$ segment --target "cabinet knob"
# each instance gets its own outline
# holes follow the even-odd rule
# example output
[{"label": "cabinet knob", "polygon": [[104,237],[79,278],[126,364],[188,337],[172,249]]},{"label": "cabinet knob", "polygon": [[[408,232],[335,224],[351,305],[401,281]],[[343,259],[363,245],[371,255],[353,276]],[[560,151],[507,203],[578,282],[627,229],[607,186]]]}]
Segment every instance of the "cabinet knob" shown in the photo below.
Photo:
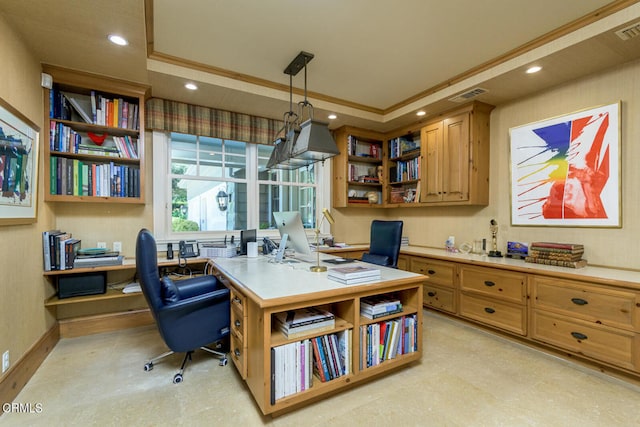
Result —
[{"label": "cabinet knob", "polygon": [[588,303],[588,301],[580,298],[572,298],[571,300],[574,304],[579,305],[587,305]]},{"label": "cabinet knob", "polygon": [[437,272],[431,269],[429,269],[428,272],[429,275],[435,275],[436,273]]},{"label": "cabinet knob", "polygon": [[241,299],[237,298],[239,297],[234,297],[232,301],[233,303],[241,305],[242,303]]},{"label": "cabinet knob", "polygon": [[241,326],[241,322],[239,320],[235,320],[235,326],[239,328]]},{"label": "cabinet knob", "polygon": [[236,347],[236,349],[234,349],[234,354],[236,357],[240,357],[241,355],[240,349],[239,351]]},{"label": "cabinet knob", "polygon": [[491,314],[495,313],[495,309],[489,307],[485,307],[484,310],[486,312],[490,314]]},{"label": "cabinet knob", "polygon": [[588,339],[588,336],[579,332],[571,332],[571,335],[575,338],[579,340],[584,340]]},{"label": "cabinet knob", "polygon": [[495,282],[489,281],[484,281],[484,284],[489,287],[495,286]]},{"label": "cabinet knob", "polygon": [[434,297],[436,294],[436,292],[430,291],[426,294],[430,297]]}]

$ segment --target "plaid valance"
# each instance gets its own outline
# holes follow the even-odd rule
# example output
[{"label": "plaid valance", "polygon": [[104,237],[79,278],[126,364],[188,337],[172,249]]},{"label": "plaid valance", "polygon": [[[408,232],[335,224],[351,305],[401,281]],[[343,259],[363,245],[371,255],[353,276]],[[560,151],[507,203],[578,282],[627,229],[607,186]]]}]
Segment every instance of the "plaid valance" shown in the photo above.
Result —
[{"label": "plaid valance", "polygon": [[153,130],[167,131],[232,140],[264,144],[273,144],[277,134],[283,125],[282,121],[270,119],[194,105],[158,98],[150,98],[146,103],[146,127]]}]

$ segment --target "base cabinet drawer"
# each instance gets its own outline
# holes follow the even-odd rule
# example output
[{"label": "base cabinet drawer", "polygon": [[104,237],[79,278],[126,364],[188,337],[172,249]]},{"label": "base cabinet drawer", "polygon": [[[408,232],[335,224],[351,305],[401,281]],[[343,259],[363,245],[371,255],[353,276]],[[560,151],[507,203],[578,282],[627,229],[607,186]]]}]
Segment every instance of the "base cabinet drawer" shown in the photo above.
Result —
[{"label": "base cabinet drawer", "polygon": [[487,296],[494,297],[518,303],[524,303],[526,299],[526,275],[512,272],[501,271],[494,269],[464,266],[460,270],[460,286],[461,290],[467,290],[483,294]]},{"label": "base cabinet drawer", "polygon": [[638,363],[638,349],[640,345],[640,340],[637,333],[630,332],[599,325],[591,324],[538,310],[534,310],[532,316],[532,332],[531,337],[536,340],[562,348],[574,353],[589,357],[621,367],[637,371],[640,367]]},{"label": "base cabinet drawer", "polygon": [[484,323],[502,329],[522,335],[526,335],[526,307],[524,306],[480,297],[460,294],[460,315],[464,317]]},{"label": "base cabinet drawer", "polygon": [[571,317],[576,317],[591,322],[640,332],[640,293],[628,291],[621,291],[582,282],[542,277],[533,277],[532,300],[535,308],[551,311]]},{"label": "base cabinet drawer", "polygon": [[455,264],[452,263],[436,261],[422,258],[412,257],[409,261],[409,271],[420,274],[426,275],[428,276],[427,283],[435,284],[443,286],[454,287],[454,280]]},{"label": "base cabinet drawer", "polygon": [[445,311],[451,313],[456,313],[456,308],[454,290],[450,288],[445,288],[431,285],[428,283],[423,286],[423,305],[439,310]]},{"label": "base cabinet drawer", "polygon": [[241,339],[234,333],[236,332],[232,330],[230,342],[230,352],[231,358],[238,371],[243,379],[246,379],[247,375],[247,371],[246,369],[247,365],[246,360],[246,348],[242,339]]}]

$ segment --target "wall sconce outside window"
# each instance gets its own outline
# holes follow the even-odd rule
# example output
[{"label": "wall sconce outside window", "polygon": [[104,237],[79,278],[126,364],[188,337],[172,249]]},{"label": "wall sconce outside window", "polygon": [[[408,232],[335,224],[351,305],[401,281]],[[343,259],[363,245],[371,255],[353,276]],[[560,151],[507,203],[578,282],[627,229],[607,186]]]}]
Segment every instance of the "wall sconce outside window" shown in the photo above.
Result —
[{"label": "wall sconce outside window", "polygon": [[230,198],[230,195],[225,192],[224,190],[220,190],[217,195],[216,198],[218,205],[220,211],[225,211],[227,210]]}]

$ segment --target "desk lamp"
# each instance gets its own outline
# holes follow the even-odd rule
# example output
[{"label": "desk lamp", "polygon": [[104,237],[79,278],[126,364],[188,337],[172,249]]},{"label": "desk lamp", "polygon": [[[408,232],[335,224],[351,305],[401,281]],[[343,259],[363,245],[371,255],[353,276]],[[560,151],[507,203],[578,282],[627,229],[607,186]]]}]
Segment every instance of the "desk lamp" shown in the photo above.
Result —
[{"label": "desk lamp", "polygon": [[313,272],[323,272],[327,271],[327,267],[320,265],[319,237],[320,232],[320,228],[325,217],[330,224],[334,224],[335,220],[327,208],[323,208],[322,214],[323,214],[322,218],[321,218],[317,228],[315,229],[316,241],[317,264],[315,266],[311,266],[310,269]]}]

